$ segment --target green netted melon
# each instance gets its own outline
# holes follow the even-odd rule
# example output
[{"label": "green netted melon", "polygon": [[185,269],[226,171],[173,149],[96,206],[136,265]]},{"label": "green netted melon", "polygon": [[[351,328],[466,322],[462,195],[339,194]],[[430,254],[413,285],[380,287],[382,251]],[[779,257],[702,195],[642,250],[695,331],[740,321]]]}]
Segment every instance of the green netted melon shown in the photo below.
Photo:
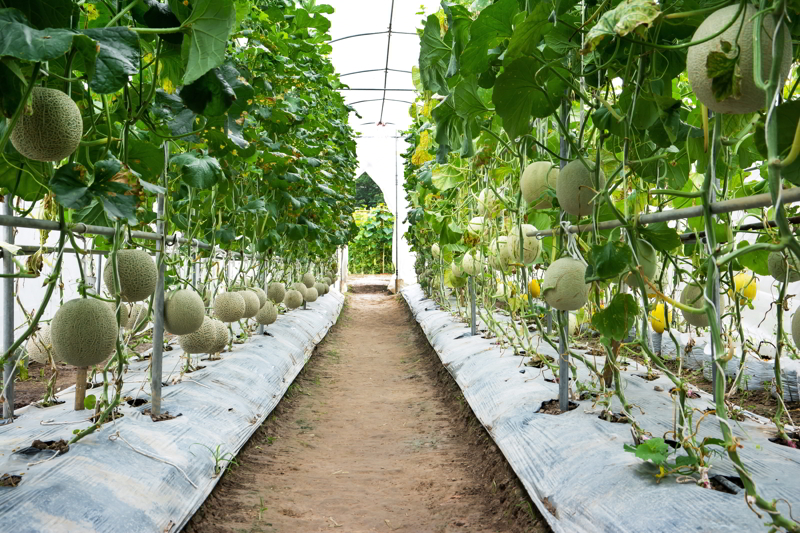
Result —
[{"label": "green netted melon", "polygon": [[[157,280],[157,269],[155,263],[146,251],[139,249],[120,250],[117,255],[117,263],[119,279],[121,290],[121,300],[128,302],[135,302],[147,299],[152,295],[155,289]],[[115,295],[113,288],[113,272],[111,268],[106,268],[103,274],[105,285],[110,294]]]},{"label": "green netted melon", "polygon": [[331,288],[331,286],[327,284],[323,284],[324,286],[324,294],[328,294],[330,292]]},{"label": "green netted melon", "polygon": [[326,276],[325,276],[322,281],[323,283],[327,285],[331,285],[332,282],[330,277]]},{"label": "green netted melon", "polygon": [[[127,328],[129,324],[130,320],[130,314],[131,308],[124,303],[121,302],[120,305],[121,309],[120,318],[120,328]],[[116,315],[116,305],[112,302],[107,302],[112,312]]]},{"label": "green netted melon", "polygon": [[483,259],[480,252],[473,250],[465,254],[463,258],[461,267],[464,273],[471,276],[475,276],[481,273],[482,269],[482,263]]},{"label": "green netted melon", "polygon": [[540,241],[535,237],[529,237],[528,234],[537,230],[533,225],[527,224],[522,224],[523,247],[523,257],[520,261],[520,231],[517,227],[511,231],[507,238],[507,253],[511,262],[520,263],[527,265],[532,265],[540,253]]},{"label": "green netted melon", "polygon": [[314,302],[318,299],[319,295],[317,289],[313,287],[309,288],[307,288],[305,299],[308,303]]},{"label": "green netted melon", "polygon": [[302,280],[302,281],[308,289],[309,288],[313,287],[316,282],[315,276],[310,272],[308,272],[303,275]]},{"label": "green netted melon", "polygon": [[438,244],[434,243],[431,247],[431,252],[433,257],[435,258],[439,258],[440,256],[440,248]]},{"label": "green netted melon", "polygon": [[256,287],[257,288],[253,288],[249,289],[254,292],[255,292],[258,297],[259,301],[259,310],[268,300],[267,294],[265,293],[263,289]]},{"label": "green netted melon", "polygon": [[[556,191],[559,204],[565,212],[581,217],[591,215],[592,211],[592,200],[595,196],[593,180],[593,172],[586,168],[582,162],[576,159],[570,162],[560,171],[556,185]],[[601,168],[599,176],[600,188],[605,185],[605,177]]]},{"label": "green netted melon", "polygon": [[104,361],[115,350],[118,330],[115,314],[107,303],[93,298],[80,298],[66,302],[56,313],[51,323],[51,337],[54,351],[68,364],[79,367],[87,367]]},{"label": "green netted melon", "polygon": [[545,272],[542,284],[542,294],[546,302],[555,309],[563,311],[571,311],[579,309],[587,303],[590,285],[584,282],[586,266],[580,261],[574,258],[566,257],[553,262]]},{"label": "green netted melon", "polygon": [[243,318],[251,318],[255,316],[260,308],[259,304],[259,300],[257,294],[250,290],[245,290],[237,292],[241,295],[245,303],[245,308]]},{"label": "green netted melon", "polygon": [[279,282],[273,282],[268,285],[267,296],[272,302],[276,304],[283,302],[286,294],[286,290],[284,284]]},{"label": "green netted melon", "polygon": [[149,306],[141,304],[134,304],[128,312],[128,329],[133,330],[137,329],[141,324],[149,321]]},{"label": "green netted melon", "polygon": [[223,351],[228,344],[230,339],[228,326],[220,320],[212,319],[216,331],[215,342],[210,353],[219,353]]},{"label": "green netted melon", "polygon": [[262,325],[269,325],[273,323],[277,320],[278,315],[278,311],[276,306],[272,302],[268,302],[260,309],[255,318],[258,323]]},{"label": "green netted melon", "polygon": [[298,282],[293,284],[291,288],[296,291],[300,292],[304,299],[305,299],[306,295],[306,292],[308,288],[303,282]]},{"label": "green netted melon", "polygon": [[[648,242],[643,240],[638,240],[638,247],[639,255],[638,257],[639,263],[642,268],[642,274],[653,283],[658,270],[658,257],[657,252],[653,246]],[[639,286],[635,276],[631,272],[625,279],[627,285],[632,288],[638,288]]]},{"label": "green netted melon", "polygon": [[[696,308],[701,308],[705,305],[704,288],[693,284],[689,284],[682,290],[680,298],[680,303]],[[681,310],[683,316],[687,323],[695,327],[704,328],[709,326],[709,322],[708,317],[705,311],[701,313],[691,313],[684,310]]]},{"label": "green netted melon", "polygon": [[322,282],[316,282],[314,288],[317,290],[318,296],[322,296],[326,294],[327,292],[327,286]]},{"label": "green netted melon", "polygon": [[500,271],[507,271],[509,260],[510,259],[506,250],[506,245],[508,240],[507,236],[499,236],[491,241],[489,248],[489,252],[488,261],[491,268]]},{"label": "green netted melon", "polygon": [[792,335],[794,342],[796,346],[800,346],[800,307],[795,312],[792,319],[791,327]]},{"label": "green netted melon", "polygon": [[243,318],[245,313],[246,307],[245,301],[240,292],[228,292],[217,295],[214,304],[214,313],[217,318],[226,323],[235,322]]},{"label": "green netted melon", "polygon": [[[787,251],[786,256],[779,252],[771,252],[768,257],[768,268],[770,275],[782,284],[786,278],[786,265],[789,265],[788,281],[793,282],[800,281],[800,262],[793,253]],[[789,261],[783,260],[785,256]]]},{"label": "green netted melon", "polygon": [[[688,78],[697,100],[716,113],[743,114],[755,112],[765,107],[765,91],[756,86],[753,77],[753,17],[757,12],[757,8],[748,3],[743,13],[721,34],[705,42],[689,48],[686,59]],[[738,44],[738,58],[737,71],[741,76],[738,97],[731,94],[719,102],[715,96],[712,86],[712,79],[708,77],[707,64],[709,56],[712,52],[724,52],[723,47]],[[730,22],[739,10],[739,3],[714,11],[703,21],[693,35],[692,42],[704,39],[716,34]],[[770,15],[763,16],[760,41],[761,49],[761,78],[766,82],[769,78],[772,62],[772,37],[775,27],[774,18]],[[791,67],[792,59],[791,35],[787,33],[784,42],[779,84],[783,85]]]},{"label": "green netted melon", "polygon": [[24,157],[39,161],[59,161],[68,157],[78,148],[83,132],[83,123],[80,110],[74,101],[66,94],[58,90],[40,87],[34,87],[32,91],[32,114],[22,113],[11,135],[11,143]]},{"label": "green netted melon", "polygon": [[535,209],[543,209],[552,207],[552,202],[550,196],[544,193],[550,188],[555,189],[558,180],[559,172],[559,168],[546,161],[542,161],[532,163],[525,168],[520,180],[520,185],[523,198],[528,205],[540,198],[542,199],[532,207]]},{"label": "green netted melon", "polygon": [[205,315],[205,306],[200,296],[192,290],[188,289],[182,289],[171,291],[165,296],[164,303],[164,327],[167,332],[176,335],[184,335],[192,333],[198,330],[202,325]]},{"label": "green netted melon", "polygon": [[286,295],[284,301],[285,306],[290,309],[294,309],[300,307],[303,303],[304,298],[302,293],[295,289],[291,289],[286,292]]},{"label": "green netted melon", "polygon": [[45,364],[49,362],[49,356],[52,356],[54,362],[60,362],[64,360],[53,350],[51,335],[51,329],[50,325],[43,325],[39,330],[31,335],[27,341],[26,348],[28,355],[30,361]]},{"label": "green netted melon", "polygon": [[[211,353],[217,345],[217,328],[213,320],[205,316],[201,327],[195,332],[185,335],[179,336],[179,342],[180,346],[186,354],[194,354]],[[225,293],[229,295],[234,293]]]}]

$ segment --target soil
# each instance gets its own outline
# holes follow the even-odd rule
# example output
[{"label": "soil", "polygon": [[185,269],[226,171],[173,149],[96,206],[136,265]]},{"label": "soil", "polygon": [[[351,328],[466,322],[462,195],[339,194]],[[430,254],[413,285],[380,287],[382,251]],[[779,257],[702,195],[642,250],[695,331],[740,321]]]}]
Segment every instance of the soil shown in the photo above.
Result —
[{"label": "soil", "polygon": [[[28,365],[28,378],[24,382],[17,376],[14,388],[14,408],[18,409],[22,407],[39,401],[43,399],[46,389],[46,385],[52,374],[52,368],[48,365],[32,362]],[[76,371],[76,367],[63,364],[58,364],[58,375],[55,388],[56,392],[75,385]]]},{"label": "soil", "polygon": [[329,333],[273,413],[251,438],[211,495],[184,530],[189,533],[304,532],[339,530],[347,532],[489,532],[510,533],[550,531],[510,468],[482,426],[476,420],[460,392],[419,329],[401,297],[390,296],[375,278],[353,278],[350,295],[338,323]]}]

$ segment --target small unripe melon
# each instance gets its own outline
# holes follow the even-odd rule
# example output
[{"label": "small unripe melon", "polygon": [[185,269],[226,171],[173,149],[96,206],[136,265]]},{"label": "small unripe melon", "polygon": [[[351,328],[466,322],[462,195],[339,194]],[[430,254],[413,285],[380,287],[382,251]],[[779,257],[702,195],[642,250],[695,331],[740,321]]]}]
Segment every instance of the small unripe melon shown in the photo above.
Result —
[{"label": "small unripe melon", "polygon": [[522,224],[523,246],[523,256],[521,261],[520,256],[520,232],[518,228],[513,229],[509,234],[507,240],[507,254],[512,262],[528,265],[533,264],[540,252],[540,243],[536,237],[529,237],[528,234],[537,230],[533,225],[527,224]]},{"label": "small unripe melon", "polygon": [[302,280],[302,281],[308,289],[309,288],[313,287],[316,281],[315,276],[310,272],[308,272],[303,275]]},{"label": "small unripe melon", "polygon": [[298,282],[293,284],[291,288],[296,291],[300,292],[304,299],[306,298],[306,292],[308,288],[303,282]]},{"label": "small unripe melon", "polygon": [[316,282],[314,288],[317,290],[318,296],[322,296],[327,293],[327,287],[324,283],[320,282]]},{"label": "small unripe melon", "polygon": [[[126,304],[121,302],[120,305],[121,309],[120,318],[120,328],[127,328],[130,321],[130,313],[131,309]],[[116,305],[110,301],[108,304],[112,311],[116,317]]]},{"label": "small unripe melon", "polygon": [[488,230],[488,225],[482,216],[476,216],[471,219],[468,224],[467,229],[468,233],[474,236],[479,236]]},{"label": "small unripe melon", "polygon": [[215,343],[209,353],[218,353],[223,351],[228,344],[230,337],[228,326],[220,320],[212,319],[216,332],[215,339]]},{"label": "small unripe melon", "polygon": [[[201,326],[197,331],[189,334],[180,336],[179,341],[180,346],[186,354],[192,354],[211,353],[217,345],[217,328],[213,320],[209,317],[205,317]],[[228,294],[235,294],[233,293],[225,293]]]},{"label": "small unripe melon", "polygon": [[[117,255],[117,264],[122,300],[128,302],[135,302],[144,300],[150,297],[155,290],[157,279],[157,269],[155,263],[146,251],[139,249],[131,249],[129,250],[120,250]],[[103,277],[105,285],[110,294],[115,295],[113,288],[113,272],[111,266],[104,271]]]},{"label": "small unripe melon", "polygon": [[257,287],[255,288],[251,288],[250,290],[254,292],[257,296],[259,300],[259,310],[268,300],[267,294],[265,293],[263,289]]},{"label": "small unripe melon", "polygon": [[284,301],[285,306],[290,309],[294,309],[300,307],[303,303],[303,294],[298,291],[299,290],[291,289],[286,292],[286,295]]},{"label": "small unripe melon", "polygon": [[502,204],[494,191],[490,188],[485,188],[480,192],[478,199],[478,210],[481,215],[488,215],[494,212]]},{"label": "small unripe melon", "polygon": [[34,87],[32,91],[32,102],[33,114],[22,113],[11,135],[11,143],[25,157],[39,161],[59,161],[68,157],[78,148],[83,132],[83,123],[80,110],[74,101],[65,93],[55,89]]},{"label": "small unripe melon", "polygon": [[542,284],[542,294],[546,302],[555,309],[563,311],[570,311],[579,309],[587,303],[590,285],[584,282],[586,266],[580,261],[571,257],[566,257],[553,262],[545,272]]},{"label": "small unripe melon", "polygon": [[273,323],[277,320],[278,314],[277,308],[272,302],[268,302],[260,309],[255,318],[258,323],[262,325],[269,325]]},{"label": "small unripe melon", "polygon": [[[639,263],[642,268],[642,273],[646,278],[652,282],[654,281],[658,270],[658,259],[657,252],[653,246],[648,242],[643,240],[638,240],[638,247],[639,255],[638,257]],[[638,281],[632,272],[625,279],[627,285],[632,288],[639,288]]]},{"label": "small unripe melon", "polygon": [[545,194],[549,187],[555,190],[559,174],[559,168],[554,166],[549,162],[543,161],[532,163],[525,168],[520,180],[520,185],[523,198],[528,205],[540,198],[542,199],[532,207],[536,209],[552,208],[551,196]]},{"label": "small unripe melon", "polygon": [[257,294],[250,290],[245,290],[237,292],[241,295],[245,303],[245,308],[243,318],[251,318],[255,316],[260,308],[259,304],[259,300]]},{"label": "small unripe melon", "polygon": [[800,307],[795,312],[792,319],[791,327],[792,335],[794,342],[796,346],[800,346]]},{"label": "small unripe melon", "polygon": [[482,263],[483,259],[479,251],[472,251],[466,253],[463,258],[461,267],[464,273],[468,275],[475,276],[481,273],[482,269]]},{"label": "small unripe melon", "polygon": [[26,349],[28,354],[29,360],[39,363],[46,364],[49,359],[48,352],[56,363],[64,360],[53,350],[51,335],[51,329],[50,325],[43,325],[38,331],[33,333],[26,342]]},{"label": "small unripe melon", "polygon": [[267,296],[272,302],[276,304],[282,303],[285,297],[286,291],[284,284],[279,282],[273,282],[268,285]]},{"label": "small unripe melon", "polygon": [[238,321],[244,317],[246,306],[245,301],[240,292],[228,292],[217,295],[214,304],[214,313],[217,318],[224,322],[228,323]]},{"label": "small unripe melon", "polygon": [[438,244],[439,243],[434,243],[431,247],[431,251],[434,258],[439,258],[440,256],[440,248]]},{"label": "small unripe melon", "polygon": [[[708,41],[689,48],[686,61],[688,78],[697,99],[713,112],[733,114],[745,114],[755,112],[766,106],[765,90],[757,87],[753,78],[753,17],[757,12],[757,8],[748,3],[744,11],[731,26],[719,35]],[[738,64],[738,72],[741,76],[740,88],[741,94],[737,97],[731,94],[721,101],[716,100],[712,87],[712,79],[708,77],[707,66],[708,56],[713,52],[723,52],[723,41],[731,45],[731,56],[737,43],[739,51]],[[735,17],[740,7],[738,3],[713,12],[703,21],[693,35],[692,42],[704,39],[716,34]],[[774,18],[770,15],[765,15],[762,20],[760,44],[761,48],[761,74],[764,81],[769,79],[772,62],[772,37],[775,27]],[[783,54],[780,72],[779,86],[783,85],[791,67],[792,57],[791,35],[786,31],[783,44]]]},{"label": "small unripe melon", "polygon": [[202,326],[205,315],[205,307],[203,301],[197,293],[189,289],[181,289],[169,292],[165,297],[164,304],[164,327],[167,332],[176,335],[184,335],[192,333],[196,331]]},{"label": "small unripe melon", "polygon": [[115,350],[118,331],[115,314],[107,303],[93,298],[80,298],[66,302],[56,313],[51,323],[51,337],[54,349],[68,364],[79,367],[87,367],[104,361]]},{"label": "small unripe melon", "polygon": [[313,287],[307,289],[305,297],[305,300],[310,303],[316,301],[319,295],[317,289]]},{"label": "small unripe melon", "polygon": [[451,264],[451,269],[452,275],[454,278],[458,278],[462,277],[464,273],[459,265],[458,266],[454,260]]},{"label": "small unripe melon", "polygon": [[768,268],[770,275],[778,281],[783,283],[786,277],[786,264],[789,264],[788,282],[793,282],[800,281],[800,262],[793,253],[787,251],[786,257],[789,261],[784,261],[784,255],[780,252],[771,252],[768,257]]},{"label": "small unripe melon", "polygon": [[[556,186],[557,198],[562,209],[567,213],[581,217],[590,215],[592,211],[592,200],[595,196],[593,178],[593,172],[586,168],[582,162],[576,159],[570,162],[560,171]],[[605,185],[605,177],[601,168],[599,176],[600,188]]]},{"label": "small unripe melon", "polygon": [[[685,287],[681,293],[680,303],[696,308],[703,308],[705,304],[704,292],[704,288],[697,285],[690,284]],[[705,311],[701,313],[691,313],[684,310],[681,310],[683,316],[687,323],[695,327],[705,328],[709,326],[709,322],[708,317]]]},{"label": "small unripe melon", "polygon": [[149,321],[149,305],[134,304],[131,308],[128,314],[128,324],[127,326],[129,330],[135,330],[144,322]]},{"label": "small unripe melon", "polygon": [[493,269],[501,271],[507,271],[509,260],[509,256],[506,249],[506,245],[508,240],[507,236],[499,236],[491,241],[489,248],[489,264]]}]

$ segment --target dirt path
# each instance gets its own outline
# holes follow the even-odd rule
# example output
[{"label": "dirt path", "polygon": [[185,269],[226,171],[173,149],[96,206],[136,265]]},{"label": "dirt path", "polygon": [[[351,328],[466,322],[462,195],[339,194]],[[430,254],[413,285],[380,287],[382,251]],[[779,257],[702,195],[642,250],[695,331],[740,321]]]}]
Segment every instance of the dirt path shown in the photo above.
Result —
[{"label": "dirt path", "polygon": [[430,348],[415,326],[403,301],[367,285],[376,279],[355,280],[338,325],[328,335],[278,408],[239,455],[239,466],[232,469],[186,528],[189,533],[338,531],[347,532],[501,532],[548,531],[520,490],[518,482],[481,427],[466,416],[449,387],[433,365]]}]

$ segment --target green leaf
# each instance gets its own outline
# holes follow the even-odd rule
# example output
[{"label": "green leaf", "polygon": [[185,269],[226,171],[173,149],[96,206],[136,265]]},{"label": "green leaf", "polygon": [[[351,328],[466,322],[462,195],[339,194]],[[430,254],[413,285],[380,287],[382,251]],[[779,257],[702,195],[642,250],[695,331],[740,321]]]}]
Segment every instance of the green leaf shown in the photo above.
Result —
[{"label": "green leaf", "polygon": [[707,75],[712,81],[712,91],[715,98],[718,102],[724,101],[727,97],[739,98],[741,94],[742,76],[739,59],[740,53],[740,49],[737,45],[734,49],[729,42],[722,40],[721,45],[722,51],[713,51],[708,54],[706,62],[706,67]]},{"label": "green leaf", "polygon": [[182,180],[188,185],[200,189],[209,189],[215,185],[217,181],[223,178],[222,170],[216,158],[194,152],[188,152],[171,157],[170,164],[178,167],[182,176]]},{"label": "green leaf", "polygon": [[432,180],[434,186],[440,191],[445,191],[458,186],[463,182],[465,177],[459,169],[450,165],[441,165],[434,169]]},{"label": "green leaf", "polygon": [[659,5],[652,0],[625,0],[614,8],[604,13],[595,25],[588,32],[585,39],[585,46],[581,53],[586,54],[594,50],[601,41],[607,36],[625,36],[633,32],[642,34],[660,15]]},{"label": "green leaf", "polygon": [[453,95],[449,95],[434,108],[431,115],[436,123],[436,141],[439,146],[439,152],[437,155],[437,162],[442,163],[447,163],[447,154],[462,143],[463,125],[463,120],[456,112]]},{"label": "green leaf", "polygon": [[591,261],[586,270],[586,277],[587,281],[604,280],[618,276],[628,269],[632,261],[632,254],[630,248],[626,243],[618,241],[610,241],[604,244],[592,246],[590,257]]},{"label": "green leaf", "polygon": [[489,68],[489,50],[497,46],[504,40],[512,36],[513,32],[513,17],[519,10],[519,0],[499,0],[482,11],[470,27],[470,39],[461,56],[461,75],[480,74]]},{"label": "green leaf", "polygon": [[617,293],[613,298],[607,307],[595,313],[592,317],[591,323],[595,329],[607,338],[622,341],[628,334],[635,321],[639,308],[633,295],[625,293]]},{"label": "green leaf", "polygon": [[14,60],[9,58],[5,61],[0,61],[0,109],[5,117],[11,118],[18,107],[22,102],[26,87],[26,82],[14,73],[18,68],[17,64],[13,64]]},{"label": "green leaf", "polygon": [[[528,15],[523,23],[518,25],[514,30],[507,49],[504,55],[504,63],[509,64],[518,58],[531,54],[540,44],[544,36],[554,29],[553,24],[548,20],[553,7],[548,3],[539,1]],[[566,29],[566,25],[557,26]]]},{"label": "green leaf", "polygon": [[192,83],[181,88],[179,95],[184,104],[193,112],[211,117],[223,115],[233,104],[236,99],[236,94],[225,78],[221,69],[215,68],[204,74]]},{"label": "green leaf", "polygon": [[459,73],[460,66],[460,57],[469,39],[469,30],[473,21],[468,10],[464,7],[459,5],[443,3],[442,8],[447,17],[447,23],[452,35],[452,51],[446,77],[452,77]]},{"label": "green leaf", "polygon": [[65,29],[55,29],[37,30],[31,27],[23,13],[16,9],[0,9],[0,57],[9,56],[28,61],[42,61],[54,59],[62,56],[68,52],[73,42],[74,33]]},{"label": "green leaf", "polygon": [[668,458],[670,447],[665,442],[663,438],[651,438],[634,447],[627,444],[624,445],[624,450],[635,454],[640,459],[644,461],[651,461],[658,465],[664,463]]},{"label": "green leaf", "polygon": [[79,31],[96,42],[96,56],[89,85],[92,90],[99,94],[109,94],[114,93],[122,89],[130,77],[139,72],[140,49],[138,35],[126,27],[111,27],[107,28],[86,29]]},{"label": "green leaf", "polygon": [[89,205],[93,197],[89,191],[89,187],[85,182],[85,169],[79,165],[74,163],[65,165],[56,170],[50,181],[50,188],[55,195],[57,201],[63,206],[70,209],[81,209]]},{"label": "green leaf", "polygon": [[142,141],[130,136],[128,143],[128,161],[130,168],[139,174],[140,176],[148,181],[156,182],[160,177],[164,168],[164,149],[146,142]]},{"label": "green leaf", "polygon": [[95,407],[96,403],[96,399],[95,395],[89,395],[84,397],[84,405],[85,409],[89,410],[93,410]]},{"label": "green leaf", "polygon": [[680,237],[676,230],[668,226],[666,222],[660,222],[647,225],[639,228],[639,232],[641,237],[651,243],[656,250],[664,252],[668,252],[673,250],[681,245]]},{"label": "green leaf", "polygon": [[41,30],[49,28],[70,28],[71,17],[78,17],[80,13],[79,5],[71,0],[4,0],[3,4],[8,8],[14,8],[19,9],[30,22],[32,26]]},{"label": "green leaf", "polygon": [[[738,257],[738,261],[742,266],[751,270],[756,274],[765,276],[770,275],[768,267],[768,261],[769,251],[765,250],[757,250],[745,254]],[[742,241],[737,244],[737,248],[746,248],[751,244],[746,241]]]},{"label": "green leaf", "polygon": [[477,92],[478,90],[477,81],[476,77],[472,76],[471,77],[463,79],[456,86],[454,90],[454,106],[457,114],[467,120],[471,120],[475,118],[489,110],[484,104]]},{"label": "green leaf", "polygon": [[192,7],[191,15],[183,22],[182,26],[192,28],[186,72],[183,79],[185,85],[194,82],[210,70],[221,65],[224,61],[228,38],[234,26],[236,19],[236,14],[233,0],[196,0],[191,3]]},{"label": "green leaf", "polygon": [[419,66],[420,80],[424,89],[445,96],[450,92],[445,78],[448,68],[448,60],[451,54],[451,46],[441,38],[439,18],[435,15],[430,15],[427,19],[420,43]]}]

